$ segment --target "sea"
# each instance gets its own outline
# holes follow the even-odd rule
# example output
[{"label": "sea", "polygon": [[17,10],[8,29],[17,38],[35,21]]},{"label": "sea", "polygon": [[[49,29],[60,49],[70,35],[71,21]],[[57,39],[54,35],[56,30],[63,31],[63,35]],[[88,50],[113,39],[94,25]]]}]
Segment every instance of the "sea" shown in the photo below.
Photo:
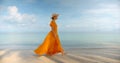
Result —
[{"label": "sea", "polygon": [[[91,33],[89,32],[59,32],[59,36],[61,43],[64,49],[65,48],[115,48],[120,47],[120,33],[98,33],[94,32],[96,33],[92,32]],[[45,38],[48,33],[49,32],[4,32],[6,33],[0,32],[0,49],[33,49],[37,48],[40,44],[42,44]]]}]

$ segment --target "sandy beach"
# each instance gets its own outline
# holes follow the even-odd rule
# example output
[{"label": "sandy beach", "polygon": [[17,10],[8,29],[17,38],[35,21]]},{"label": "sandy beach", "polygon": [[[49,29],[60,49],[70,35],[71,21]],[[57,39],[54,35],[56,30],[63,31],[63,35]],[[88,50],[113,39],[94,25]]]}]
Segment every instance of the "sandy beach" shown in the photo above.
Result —
[{"label": "sandy beach", "polygon": [[68,48],[70,49],[66,49],[67,54],[63,56],[60,55],[62,54],[58,54],[51,57],[45,55],[41,56],[36,56],[38,55],[34,54],[33,50],[27,49],[19,49],[21,50],[13,49],[1,49],[0,52],[0,63],[120,63],[120,48]]}]

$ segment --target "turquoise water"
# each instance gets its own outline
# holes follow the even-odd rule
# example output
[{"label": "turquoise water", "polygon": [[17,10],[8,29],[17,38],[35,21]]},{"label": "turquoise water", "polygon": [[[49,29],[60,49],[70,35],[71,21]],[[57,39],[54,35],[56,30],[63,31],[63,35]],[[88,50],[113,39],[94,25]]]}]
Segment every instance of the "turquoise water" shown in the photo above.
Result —
[{"label": "turquoise water", "polygon": [[[116,47],[120,46],[120,33],[88,33],[72,32],[60,32],[59,34],[61,42],[64,48],[65,47]],[[22,48],[27,47],[27,48],[36,47],[40,44],[41,44],[47,34],[47,32],[42,32],[38,33],[32,32],[34,33],[30,32],[32,33],[0,33],[0,46],[1,46],[0,48],[20,48],[22,45]]]}]

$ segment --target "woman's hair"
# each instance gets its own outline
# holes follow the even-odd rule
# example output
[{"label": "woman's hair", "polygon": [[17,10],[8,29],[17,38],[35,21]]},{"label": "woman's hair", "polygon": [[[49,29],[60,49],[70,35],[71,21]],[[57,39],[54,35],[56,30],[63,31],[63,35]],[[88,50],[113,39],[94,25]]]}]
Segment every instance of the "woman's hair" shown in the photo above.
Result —
[{"label": "woman's hair", "polygon": [[52,16],[51,19],[54,19],[54,16]]}]

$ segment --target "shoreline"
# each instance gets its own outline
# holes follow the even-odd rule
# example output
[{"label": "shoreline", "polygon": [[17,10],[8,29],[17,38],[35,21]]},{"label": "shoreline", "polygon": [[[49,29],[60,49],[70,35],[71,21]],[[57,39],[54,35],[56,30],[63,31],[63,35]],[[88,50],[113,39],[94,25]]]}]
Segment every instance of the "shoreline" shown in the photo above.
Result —
[{"label": "shoreline", "polygon": [[[19,45],[7,46],[8,45],[4,46],[4,45],[0,47],[0,49],[34,49],[38,47],[39,46],[30,46],[32,45],[28,46],[24,46],[26,45],[20,46],[22,45],[18,46]],[[99,47],[73,47],[67,46],[69,47],[62,47],[65,49],[72,49],[70,48],[75,49],[73,48],[77,49],[75,48],[80,49],[106,49],[109,48],[107,49],[112,48],[120,48],[119,46],[107,46],[101,47],[103,46]]]}]

